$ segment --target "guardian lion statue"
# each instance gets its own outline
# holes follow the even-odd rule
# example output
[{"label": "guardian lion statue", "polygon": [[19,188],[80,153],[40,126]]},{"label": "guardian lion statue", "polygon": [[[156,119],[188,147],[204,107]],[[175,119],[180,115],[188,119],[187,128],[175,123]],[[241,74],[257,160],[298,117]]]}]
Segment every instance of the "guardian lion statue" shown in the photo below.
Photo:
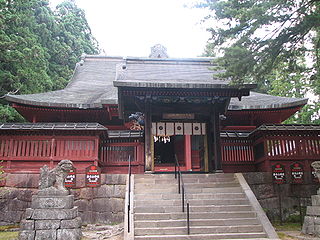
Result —
[{"label": "guardian lion statue", "polygon": [[320,183],[320,161],[316,161],[311,164],[311,165],[314,169],[317,177],[318,177]]},{"label": "guardian lion statue", "polygon": [[66,190],[66,189],[64,185],[64,180],[72,168],[73,170],[73,163],[69,160],[61,160],[56,167],[50,170],[46,165],[41,168],[40,170],[40,174],[39,189],[41,190],[54,187],[58,190]]}]

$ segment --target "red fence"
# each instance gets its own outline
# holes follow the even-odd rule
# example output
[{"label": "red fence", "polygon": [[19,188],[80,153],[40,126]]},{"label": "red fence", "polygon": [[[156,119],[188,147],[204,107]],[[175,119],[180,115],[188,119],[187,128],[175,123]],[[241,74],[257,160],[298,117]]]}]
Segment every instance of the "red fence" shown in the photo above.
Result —
[{"label": "red fence", "polygon": [[254,171],[255,169],[254,163],[253,144],[252,140],[245,138],[246,139],[236,138],[221,138],[221,151],[223,170],[226,172],[238,172],[242,171],[243,172]]},{"label": "red fence", "polygon": [[295,162],[299,162],[304,165],[305,169],[308,169],[308,172],[311,171],[310,164],[316,160],[320,160],[320,140],[318,136],[310,136],[302,134],[298,136],[289,136],[284,134],[279,136],[267,135],[257,140],[254,147],[255,151],[255,158],[256,162],[257,170],[262,171],[271,171],[272,165],[276,163],[280,163],[288,167]]},{"label": "red fence", "polygon": [[99,138],[95,136],[0,136],[0,159],[5,162],[4,166],[7,171],[32,171],[37,170],[44,165],[49,163],[52,167],[54,163],[64,159],[68,159],[74,162],[80,169],[85,168],[85,166],[81,166],[75,162],[87,162],[82,164],[83,165],[98,161],[98,146]]},{"label": "red fence", "polygon": [[144,169],[144,144],[138,140],[134,140],[130,142],[125,142],[118,139],[109,139],[100,143],[100,158],[99,162],[105,172],[116,173],[126,173],[129,164],[128,160],[130,155],[131,164],[134,172],[139,173],[143,173]]},{"label": "red fence", "polygon": [[306,137],[282,136],[268,136],[265,141],[266,147],[265,156],[270,159],[276,159],[280,158],[285,159],[306,159],[304,158],[319,159],[320,157],[320,139],[315,139],[312,137]]},{"label": "red fence", "polygon": [[223,170],[227,172],[266,171],[271,171],[271,165],[277,162],[288,166],[293,163],[298,161],[306,166],[306,170],[310,168],[310,163],[316,160],[320,160],[320,138],[317,136],[312,136],[304,134],[294,136],[284,133],[285,134],[274,136],[276,135],[268,135],[262,136],[258,139],[254,140],[249,138],[221,138],[221,147]]}]

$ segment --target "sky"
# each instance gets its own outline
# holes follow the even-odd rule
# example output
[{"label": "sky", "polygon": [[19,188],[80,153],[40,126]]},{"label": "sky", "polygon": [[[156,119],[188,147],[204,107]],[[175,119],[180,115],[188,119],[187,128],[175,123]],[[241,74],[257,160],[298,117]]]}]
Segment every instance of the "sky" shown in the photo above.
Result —
[{"label": "sky", "polygon": [[[201,55],[210,36],[201,20],[207,15],[207,10],[189,7],[197,0],[75,0],[76,4],[85,11],[87,20],[90,26],[93,35],[98,41],[105,54],[111,56],[139,56],[144,57],[150,54],[150,48],[156,44],[161,44],[166,47],[169,57],[196,57]],[[51,5],[54,6],[63,0],[50,0]]]}]

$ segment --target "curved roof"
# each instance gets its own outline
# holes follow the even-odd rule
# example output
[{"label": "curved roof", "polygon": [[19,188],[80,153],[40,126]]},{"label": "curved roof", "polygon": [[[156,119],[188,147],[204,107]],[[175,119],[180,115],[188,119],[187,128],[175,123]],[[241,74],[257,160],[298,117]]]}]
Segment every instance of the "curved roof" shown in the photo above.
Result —
[{"label": "curved roof", "polygon": [[242,110],[265,109],[269,109],[284,108],[300,106],[304,105],[307,103],[308,99],[304,98],[293,98],[276,96],[265,94],[250,91],[250,96],[248,96],[242,97],[241,101],[240,101],[236,98],[232,98],[228,107],[228,110]]},{"label": "curved roof", "polygon": [[[93,108],[102,108],[103,104],[118,104],[117,86],[151,87],[190,88],[199,88],[228,87],[227,82],[213,77],[214,71],[209,69],[211,58],[156,59],[136,58],[129,58],[86,55],[76,66],[75,71],[70,82],[66,88],[61,90],[35,94],[17,95],[7,95],[6,100],[10,102],[36,106],[66,108],[84,109]],[[251,92],[250,96],[244,96],[241,101],[232,97],[228,110],[233,110],[281,108],[300,106],[307,103],[307,99],[281,97]]]},{"label": "curved roof", "polygon": [[117,57],[93,56],[87,56],[76,65],[75,71],[70,82],[67,87],[61,90],[54,91],[36,94],[16,95],[7,95],[5,100],[12,102],[30,105],[52,107],[77,108],[81,109],[94,108],[102,108],[102,101],[106,104],[117,104],[117,89],[112,85],[116,74],[116,65],[123,62],[123,57]]},{"label": "curved roof", "polygon": [[[213,65],[211,64],[212,58],[203,58],[165,59],[161,58],[157,59],[143,58],[126,58],[125,63],[121,66],[118,67],[116,78],[113,84],[118,87],[168,88],[235,88],[232,86],[228,85],[229,81],[224,79],[217,78],[216,75],[222,71],[217,71],[212,69]],[[251,85],[249,87],[253,88],[255,86]],[[246,87],[241,85],[242,88]]]}]

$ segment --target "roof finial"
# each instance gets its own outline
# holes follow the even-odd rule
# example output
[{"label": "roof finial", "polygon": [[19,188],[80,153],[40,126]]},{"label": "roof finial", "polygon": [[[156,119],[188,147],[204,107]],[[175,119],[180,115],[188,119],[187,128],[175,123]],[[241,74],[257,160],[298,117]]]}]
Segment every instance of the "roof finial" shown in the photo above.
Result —
[{"label": "roof finial", "polygon": [[157,44],[152,47],[151,48],[151,52],[149,56],[151,58],[168,58],[167,49],[167,48],[160,44]]}]

